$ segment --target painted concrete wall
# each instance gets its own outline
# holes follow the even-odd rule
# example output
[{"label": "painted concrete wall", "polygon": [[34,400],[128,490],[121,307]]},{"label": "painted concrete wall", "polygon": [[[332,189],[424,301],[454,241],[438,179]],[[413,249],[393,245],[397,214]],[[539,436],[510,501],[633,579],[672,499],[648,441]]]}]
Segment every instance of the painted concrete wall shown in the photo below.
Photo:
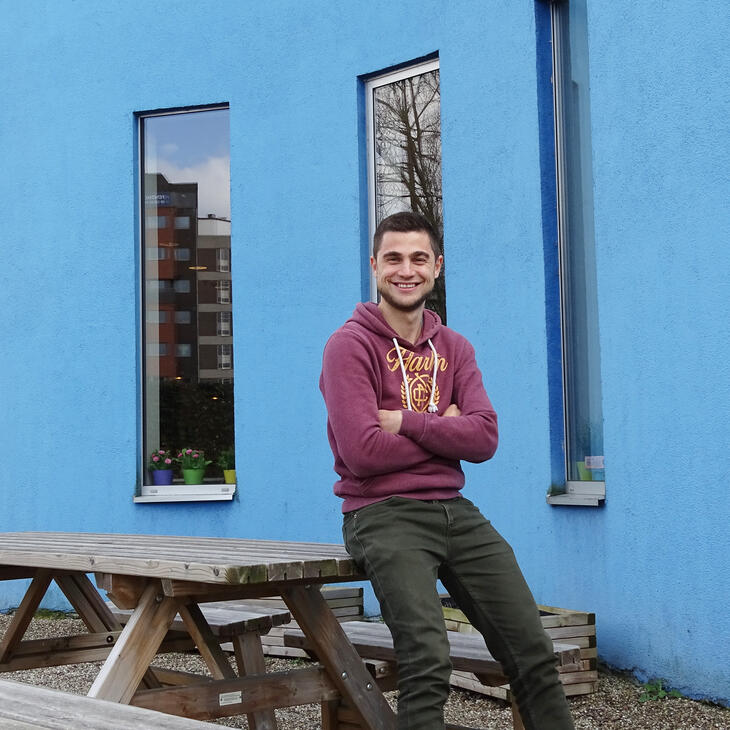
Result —
[{"label": "painted concrete wall", "polygon": [[[466,492],[512,542],[539,602],[597,612],[600,654],[609,662],[645,677],[660,675],[686,693],[729,701],[730,680],[722,638],[729,636],[727,542],[728,269],[726,196],[728,160],[724,0],[675,4],[589,3],[596,224],[608,500],[601,509],[549,507],[543,499],[551,478],[543,204],[547,192],[539,131],[536,29],[545,12],[530,1],[494,2],[253,3],[36,2],[2,2],[0,144],[4,266],[0,274],[4,340],[0,362],[0,439],[12,466],[1,478],[0,529],[141,532],[340,541],[340,522],[317,382],[322,345],[362,296],[363,182],[359,76],[438,51],[441,59],[444,203],[449,324],[472,339],[502,426],[500,451],[490,464],[469,468]],[[134,505],[138,452],[138,307],[134,111],[230,101],[238,498],[234,503]],[[18,604],[21,585],[0,586],[0,607]]]}]

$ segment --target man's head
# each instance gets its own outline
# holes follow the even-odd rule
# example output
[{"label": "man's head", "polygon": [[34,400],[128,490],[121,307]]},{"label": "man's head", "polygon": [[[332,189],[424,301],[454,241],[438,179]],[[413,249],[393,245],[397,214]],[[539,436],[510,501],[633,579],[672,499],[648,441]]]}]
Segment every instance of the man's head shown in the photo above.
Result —
[{"label": "man's head", "polygon": [[422,309],[427,298],[434,288],[435,281],[440,274],[443,258],[438,251],[438,243],[432,228],[424,218],[414,213],[398,213],[387,218],[379,225],[374,238],[374,249],[371,264],[381,298],[379,306],[392,312],[415,312]]},{"label": "man's head", "polygon": [[438,259],[441,253],[438,235],[425,217],[412,211],[405,211],[390,215],[382,220],[375,230],[373,242],[373,258],[377,259],[378,252],[382,243],[383,236],[388,232],[405,233],[415,231],[424,232],[428,235],[434,258]]}]

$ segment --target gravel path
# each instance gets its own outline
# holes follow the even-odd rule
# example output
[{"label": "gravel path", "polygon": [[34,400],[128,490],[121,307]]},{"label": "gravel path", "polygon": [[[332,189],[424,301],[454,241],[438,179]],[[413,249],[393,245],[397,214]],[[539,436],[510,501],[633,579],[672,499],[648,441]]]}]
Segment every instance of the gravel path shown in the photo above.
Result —
[{"label": "gravel path", "polygon": [[[730,709],[685,699],[668,699],[639,703],[641,688],[631,679],[603,670],[599,676],[599,691],[591,696],[571,698],[570,702],[577,730],[730,730]],[[512,730],[511,711],[506,703],[476,694],[454,689],[446,706],[446,721],[470,727],[498,730]],[[98,664],[77,665],[9,673],[7,678],[82,694],[86,694],[98,669]],[[320,730],[319,706],[312,705],[276,711],[280,730]],[[29,627],[28,638],[45,638],[86,632],[81,621],[69,618],[35,618]],[[156,664],[170,668],[205,673],[205,666],[198,656],[189,654],[176,654],[157,658]],[[222,727],[248,728],[245,717],[233,717],[217,721]],[[292,666],[291,660],[267,659],[267,667],[273,671],[282,671]],[[4,631],[11,617],[0,614],[0,636]],[[390,692],[389,701],[395,703],[395,696]]]}]

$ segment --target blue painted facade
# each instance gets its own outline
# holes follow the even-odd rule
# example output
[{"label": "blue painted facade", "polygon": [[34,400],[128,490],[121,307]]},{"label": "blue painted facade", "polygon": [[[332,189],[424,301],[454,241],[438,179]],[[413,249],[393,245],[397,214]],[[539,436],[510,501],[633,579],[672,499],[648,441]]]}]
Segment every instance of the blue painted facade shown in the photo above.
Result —
[{"label": "blue painted facade", "polygon": [[[511,541],[539,602],[597,612],[600,657],[643,678],[659,676],[691,696],[730,702],[728,514],[729,307],[727,38],[730,32],[725,0],[683,3],[588,2],[595,217],[607,499],[603,508],[550,507],[544,500],[555,470],[554,342],[553,182],[546,120],[545,6],[532,0],[502,1],[329,3],[119,2],[0,2],[0,147],[3,211],[0,299],[4,327],[0,358],[1,530],[106,531],[340,541],[340,522],[318,382],[322,344],[364,295],[367,230],[361,76],[437,52],[441,63],[444,212],[450,325],[471,338],[501,422],[501,447],[491,463],[467,468],[467,493]],[[135,111],[230,102],[238,495],[233,503],[133,504],[139,460],[139,264]],[[17,605],[22,585],[0,583],[0,608]]]}]

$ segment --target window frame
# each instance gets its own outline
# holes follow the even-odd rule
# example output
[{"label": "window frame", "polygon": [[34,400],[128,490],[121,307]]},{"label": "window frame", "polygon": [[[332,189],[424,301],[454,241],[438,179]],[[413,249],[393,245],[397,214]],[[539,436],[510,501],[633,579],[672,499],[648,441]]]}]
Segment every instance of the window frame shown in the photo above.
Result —
[{"label": "window frame", "polygon": [[568,171],[567,152],[567,100],[563,94],[564,83],[558,82],[565,77],[565,57],[561,50],[566,47],[560,15],[572,0],[549,0],[552,67],[553,126],[554,140],[556,211],[558,254],[558,267],[561,367],[562,378],[563,444],[565,491],[561,494],[547,494],[547,502],[552,505],[589,506],[602,506],[605,502],[605,480],[581,481],[570,479],[570,452],[569,435],[573,426],[570,422],[570,406],[571,392],[568,356],[570,345],[567,340],[570,330],[568,310],[572,307],[568,295],[569,278],[568,249],[569,211],[570,205],[567,190],[571,183]]},{"label": "window frame", "polygon": [[[194,105],[184,107],[134,112],[135,152],[135,180],[136,216],[137,221],[135,246],[137,253],[135,259],[135,276],[138,282],[136,329],[137,329],[138,407],[137,430],[138,457],[137,470],[138,475],[133,502],[142,503],[232,501],[237,489],[237,484],[209,483],[201,485],[174,484],[161,490],[157,487],[145,483],[146,466],[144,454],[145,432],[145,393],[144,389],[146,353],[146,283],[144,274],[146,263],[145,245],[147,221],[144,193],[145,165],[144,142],[144,124],[146,119],[163,116],[171,116],[198,112],[230,110],[230,103]],[[173,282],[157,279],[159,286],[173,288]]]}]

